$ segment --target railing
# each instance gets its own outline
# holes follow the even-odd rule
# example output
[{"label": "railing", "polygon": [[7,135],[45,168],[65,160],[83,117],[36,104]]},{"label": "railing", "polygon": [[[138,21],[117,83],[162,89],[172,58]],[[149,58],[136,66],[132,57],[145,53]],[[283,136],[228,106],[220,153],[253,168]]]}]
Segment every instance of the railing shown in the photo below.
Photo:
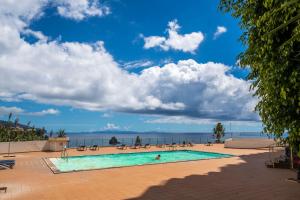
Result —
[{"label": "railing", "polygon": [[[162,144],[167,144],[187,142],[198,143],[206,143],[213,140],[213,138],[208,139],[208,137],[205,141],[203,138],[199,137],[149,137],[140,137],[142,145],[143,144],[149,144],[153,145]],[[109,142],[110,138],[71,138],[69,142],[69,147],[77,147],[82,145],[89,146],[95,145],[104,146],[110,146]],[[135,139],[137,138],[117,138],[117,139],[120,144],[133,145],[135,144]]]},{"label": "railing", "polygon": [[[181,143],[186,142],[186,143],[190,142],[196,144],[205,144],[209,142],[214,142],[215,140],[212,133],[202,133],[204,134],[199,133],[194,136],[181,134],[180,135],[174,134],[169,134],[166,136],[163,135],[159,136],[149,136],[146,134],[141,134],[139,135],[142,144],[149,144],[153,145],[164,144]],[[110,146],[109,141],[112,136],[116,136],[119,143],[129,145],[134,145],[136,140],[137,134],[134,134],[129,137],[124,137],[112,134],[103,136],[100,134],[94,134],[96,135],[85,137],[83,133],[79,136],[69,134],[70,140],[67,147],[77,147],[82,145],[89,146],[95,145],[102,146]],[[270,136],[257,132],[233,132],[231,133],[226,133],[224,138],[222,138],[223,141],[228,138],[270,138]]]}]

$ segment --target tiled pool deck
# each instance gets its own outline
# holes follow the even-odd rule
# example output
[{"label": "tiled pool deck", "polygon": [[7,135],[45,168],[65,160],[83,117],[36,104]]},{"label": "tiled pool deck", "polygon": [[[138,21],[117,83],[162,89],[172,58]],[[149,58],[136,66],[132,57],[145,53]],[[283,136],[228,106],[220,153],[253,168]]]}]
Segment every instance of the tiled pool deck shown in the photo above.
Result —
[{"label": "tiled pool deck", "polygon": [[[7,194],[0,191],[0,199],[16,199],[41,200],[45,199],[80,200],[82,199],[87,200],[91,199],[95,200],[144,199],[162,200],[169,199],[175,200],[180,199],[262,199],[299,200],[300,196],[300,184],[292,182],[286,181],[287,178],[296,176],[295,172],[289,170],[273,169],[269,169],[264,166],[264,162],[270,158],[266,150],[225,149],[222,144],[210,146],[198,145],[188,149],[237,155],[236,157],[175,163],[170,163],[155,165],[135,166],[131,167],[58,174],[53,174],[44,161],[43,157],[56,157],[60,156],[60,152],[54,153],[37,152],[29,153],[20,153],[16,154],[16,166],[11,170],[0,170],[0,186],[8,186]],[[75,150],[70,150],[68,155],[98,154],[107,153],[130,152],[145,151],[145,149],[137,150],[130,149],[124,150],[119,150],[115,148],[101,148],[97,151],[89,151],[79,152]],[[148,151],[162,150],[152,146]]]}]

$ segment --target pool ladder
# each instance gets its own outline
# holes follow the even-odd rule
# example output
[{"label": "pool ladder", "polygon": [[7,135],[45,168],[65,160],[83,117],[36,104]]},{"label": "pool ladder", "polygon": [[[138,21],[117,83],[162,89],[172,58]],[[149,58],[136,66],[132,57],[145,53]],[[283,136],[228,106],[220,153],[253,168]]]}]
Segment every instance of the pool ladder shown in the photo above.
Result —
[{"label": "pool ladder", "polygon": [[68,161],[68,156],[69,158],[67,150],[68,149],[64,148],[61,153],[61,158],[63,159],[67,159]]}]

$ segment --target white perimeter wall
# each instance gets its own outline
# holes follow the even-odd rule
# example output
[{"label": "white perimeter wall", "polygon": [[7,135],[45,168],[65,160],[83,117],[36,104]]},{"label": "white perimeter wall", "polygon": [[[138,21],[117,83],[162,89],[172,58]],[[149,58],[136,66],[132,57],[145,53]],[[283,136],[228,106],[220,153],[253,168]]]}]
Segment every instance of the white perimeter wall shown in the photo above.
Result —
[{"label": "white perimeter wall", "polygon": [[[47,140],[43,140],[45,141],[26,141],[14,142],[10,142],[10,151],[11,153],[24,152],[41,151],[45,151],[49,150],[49,144]],[[9,142],[0,142],[0,154],[6,153],[8,152]]]},{"label": "white perimeter wall", "polygon": [[224,148],[245,148],[249,149],[256,148],[264,148],[269,146],[275,144],[275,142],[273,139],[255,138],[236,138],[232,139],[233,138],[225,140]]}]

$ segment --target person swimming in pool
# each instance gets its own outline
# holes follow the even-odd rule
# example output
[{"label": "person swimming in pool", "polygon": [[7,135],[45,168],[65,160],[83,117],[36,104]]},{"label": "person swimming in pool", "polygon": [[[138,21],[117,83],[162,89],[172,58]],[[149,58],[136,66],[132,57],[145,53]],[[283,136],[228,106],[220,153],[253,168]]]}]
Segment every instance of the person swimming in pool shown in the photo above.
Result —
[{"label": "person swimming in pool", "polygon": [[158,160],[160,160],[160,157],[162,156],[158,155],[157,155],[155,159]]}]

